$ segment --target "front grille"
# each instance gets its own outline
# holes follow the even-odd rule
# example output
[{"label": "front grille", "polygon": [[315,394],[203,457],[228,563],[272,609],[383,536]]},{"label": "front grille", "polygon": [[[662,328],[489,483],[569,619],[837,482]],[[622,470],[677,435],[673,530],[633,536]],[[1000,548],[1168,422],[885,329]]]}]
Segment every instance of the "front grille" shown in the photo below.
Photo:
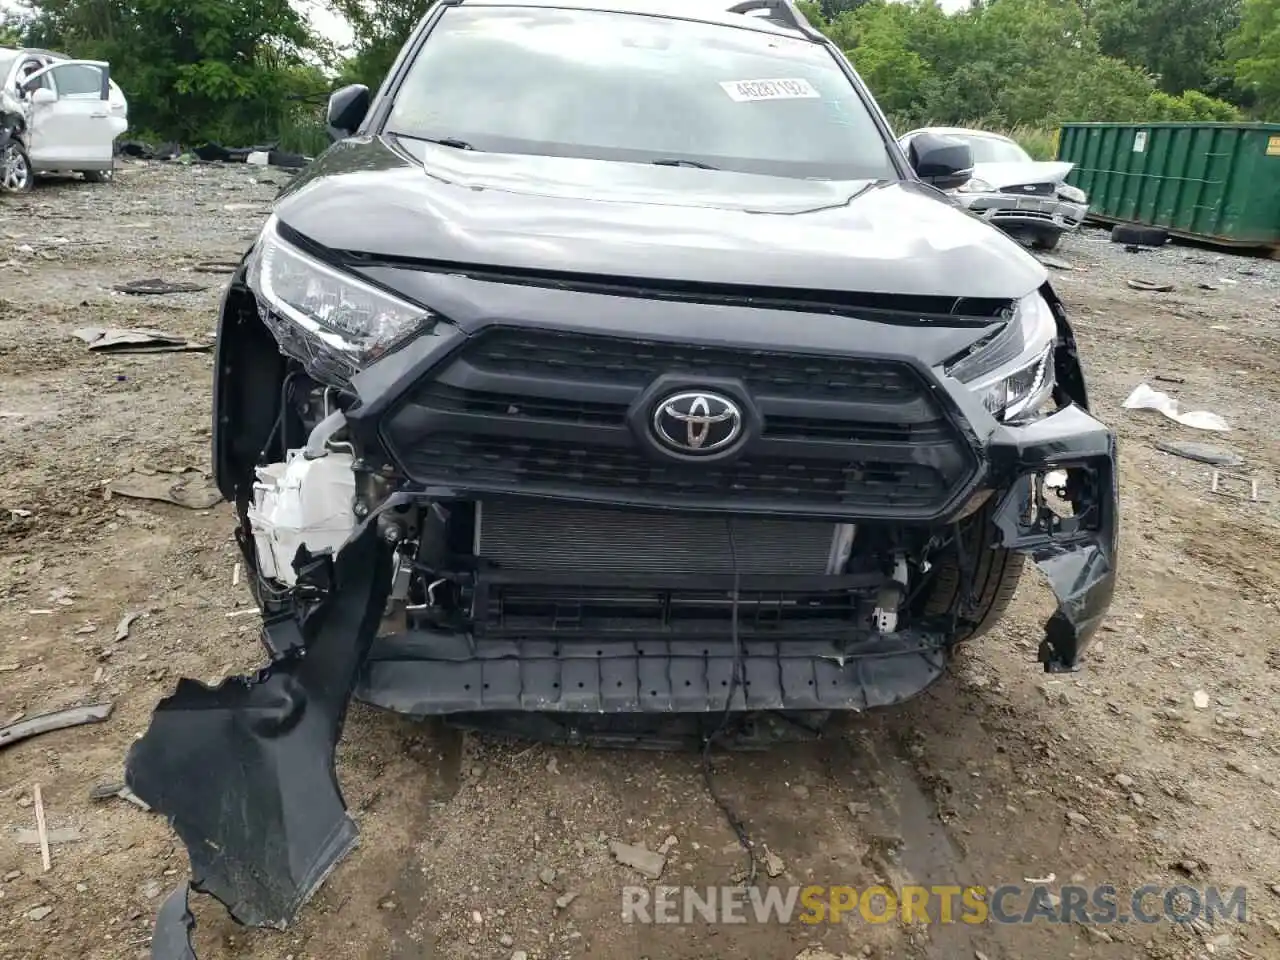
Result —
[{"label": "front grille", "polygon": [[592,507],[541,500],[484,500],[477,508],[476,554],[498,567],[542,571],[601,571],[668,575],[674,583],[685,583],[687,578],[738,573],[745,576],[803,575],[820,576],[828,572],[836,526],[828,522],[759,516],[729,517],[679,512]]},{"label": "front grille", "polygon": [[1001,192],[1019,195],[1038,196],[1054,196],[1056,192],[1056,184],[1052,182],[1014,185],[1001,188]]},{"label": "front grille", "polygon": [[856,358],[801,355],[565,334],[546,331],[496,330],[483,337],[466,356],[477,367],[491,372],[577,381],[613,383],[644,387],[661,375],[678,371],[697,377],[740,379],[752,392],[787,398],[889,401],[913,398],[921,387],[910,368],[889,362]]},{"label": "front grille", "polygon": [[721,466],[654,462],[637,450],[622,448],[594,448],[589,445],[547,440],[530,441],[436,433],[422,440],[407,457],[407,468],[429,474],[434,482],[471,490],[501,490],[552,495],[560,491],[577,491],[589,499],[627,501],[631,494],[647,493],[669,501],[705,502],[711,505],[735,501],[800,501],[840,511],[844,508],[920,508],[936,502],[947,490],[938,471],[922,465],[825,461],[797,462],[763,457],[737,460]]},{"label": "front grille", "polygon": [[[956,427],[940,409],[930,384],[908,363],[878,358],[821,356],[583,335],[553,331],[494,328],[470,340],[459,353],[417,386],[382,425],[388,451],[413,480],[468,496],[511,494],[654,507],[851,518],[931,519],[942,513],[977,469],[975,458]],[[716,380],[740,383],[759,411],[762,426],[734,460],[687,463],[655,454],[632,429],[647,430],[645,416],[628,426],[628,411],[644,390],[665,375],[692,389]]]}]

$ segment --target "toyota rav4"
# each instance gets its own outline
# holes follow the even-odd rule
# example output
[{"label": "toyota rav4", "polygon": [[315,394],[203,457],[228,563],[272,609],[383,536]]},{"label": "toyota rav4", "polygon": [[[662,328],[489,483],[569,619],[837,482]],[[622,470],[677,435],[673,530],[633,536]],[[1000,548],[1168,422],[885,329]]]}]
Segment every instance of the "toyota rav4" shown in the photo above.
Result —
[{"label": "toyota rav4", "polygon": [[[350,697],[406,714],[489,718],[525,733],[605,715],[849,711],[900,704],[937,680],[958,650],[1001,619],[1029,557],[1057,596],[1038,654],[1046,671],[1072,671],[1109,605],[1116,575],[1117,482],[1114,434],[1091,415],[1073,332],[1039,261],[943,193],[970,177],[969,146],[924,133],[904,153],[850,62],[786,0],[440,0],[417,28],[375,96],[359,85],[333,94],[327,118],[337,142],[286,188],[224,295],[217,341],[213,443],[217,484],[238,511],[237,535],[263,617],[270,662],[258,675],[212,688],[188,679],[161,706],[127,764],[133,792],[170,816],[191,852],[195,886],[219,896],[242,922],[282,926],[355,840],[333,773],[333,754]],[[165,909],[189,920],[181,897]]]}]

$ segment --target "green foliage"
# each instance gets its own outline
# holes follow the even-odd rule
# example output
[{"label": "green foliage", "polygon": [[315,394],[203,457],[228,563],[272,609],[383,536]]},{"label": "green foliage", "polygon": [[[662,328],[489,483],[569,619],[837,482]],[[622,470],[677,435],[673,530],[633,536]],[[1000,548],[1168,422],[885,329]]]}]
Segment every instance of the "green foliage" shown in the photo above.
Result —
[{"label": "green foliage", "polygon": [[[976,124],[989,128],[1037,128],[1069,120],[1130,121],[1178,116],[1190,120],[1235,119],[1239,110],[1196,89],[1177,96],[1161,91],[1144,64],[1106,55],[1094,24],[1113,6],[1139,0],[1088,0],[1088,7],[1075,0],[994,0],[948,16],[934,0],[871,0],[832,19],[822,19],[819,26],[846,52],[898,129],[933,124],[943,125]],[[1193,2],[1189,0],[1140,0],[1148,4]],[[1219,56],[1206,46],[1205,63]],[[1275,4],[1280,0],[1248,0]],[[812,4],[805,11],[813,19]]]},{"label": "green foliage", "polygon": [[1226,46],[1227,55],[1234,63],[1234,74],[1238,85],[1256,98],[1258,114],[1280,120],[1280,0],[1245,0],[1239,27],[1228,40]]},{"label": "green foliage", "polygon": [[316,43],[303,19],[286,0],[34,0],[34,18],[28,29],[28,42],[84,57],[111,61],[113,77],[129,97],[131,125],[187,144],[209,139],[237,146],[275,140],[282,130],[296,124],[300,114],[315,110],[293,99],[327,89],[328,84],[318,67],[306,59]]},{"label": "green foliage", "polygon": [[1214,80],[1218,63],[1223,57],[1226,38],[1239,23],[1241,0],[1088,0],[1089,23],[1097,31],[1100,50],[1106,55],[1127,60],[1151,73],[1157,79],[1160,89],[1168,93],[1203,88]]},{"label": "green foliage", "polygon": [[342,65],[340,79],[342,83],[362,83],[375,90],[379,87],[413,29],[429,10],[436,0],[329,0],[330,7],[348,22],[353,32],[357,53]]}]

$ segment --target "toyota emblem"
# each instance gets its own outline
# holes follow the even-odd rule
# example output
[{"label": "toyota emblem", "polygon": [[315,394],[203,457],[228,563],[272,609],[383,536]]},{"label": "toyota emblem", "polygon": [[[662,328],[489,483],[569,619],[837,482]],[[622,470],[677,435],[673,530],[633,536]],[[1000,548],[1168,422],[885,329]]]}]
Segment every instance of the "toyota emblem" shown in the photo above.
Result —
[{"label": "toyota emblem", "polygon": [[686,456],[704,456],[719,452],[734,444],[743,435],[744,417],[739,405],[724,395],[703,391],[690,391],[667,396],[655,405],[652,422],[652,429],[660,444],[671,451]]}]

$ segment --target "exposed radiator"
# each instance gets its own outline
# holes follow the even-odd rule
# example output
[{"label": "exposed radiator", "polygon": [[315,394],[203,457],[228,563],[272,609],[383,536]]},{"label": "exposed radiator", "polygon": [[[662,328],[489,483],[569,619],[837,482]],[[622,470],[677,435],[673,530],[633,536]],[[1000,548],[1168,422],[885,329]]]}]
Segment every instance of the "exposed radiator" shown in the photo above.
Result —
[{"label": "exposed radiator", "polygon": [[[751,516],[727,516],[572,505],[553,501],[496,499],[477,504],[475,553],[500,566],[533,570],[676,574],[733,574],[735,554],[738,573],[745,575],[821,575],[832,570],[833,549],[842,562],[847,557],[852,529],[827,522]],[[732,523],[732,550],[728,524]]]}]

